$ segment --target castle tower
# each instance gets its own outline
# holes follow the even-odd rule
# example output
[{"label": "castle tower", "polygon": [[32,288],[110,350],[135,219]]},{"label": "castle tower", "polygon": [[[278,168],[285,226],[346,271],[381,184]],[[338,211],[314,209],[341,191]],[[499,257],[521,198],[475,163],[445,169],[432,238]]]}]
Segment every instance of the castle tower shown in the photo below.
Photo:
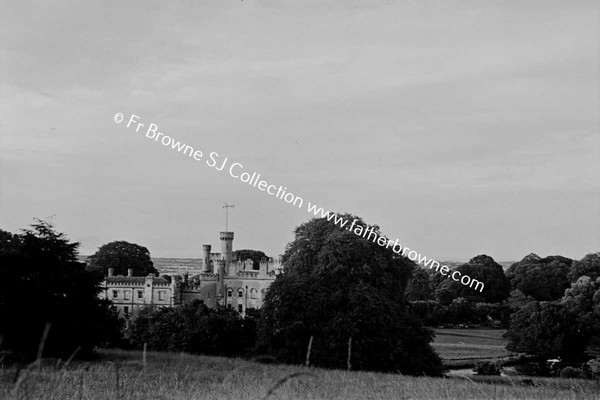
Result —
[{"label": "castle tower", "polygon": [[208,273],[213,272],[210,265],[211,257],[210,253],[211,251],[211,245],[207,244],[203,245],[203,267],[202,272],[204,273]]},{"label": "castle tower", "polygon": [[234,238],[234,232],[229,232],[220,232],[221,250],[221,255],[225,260],[227,265],[232,262],[232,242]]},{"label": "castle tower", "polygon": [[216,296],[217,304],[222,304],[224,305],[226,301],[225,292],[224,275],[225,277],[225,266],[226,262],[223,258],[222,260],[217,260],[216,265],[217,263],[218,277],[216,289]]}]

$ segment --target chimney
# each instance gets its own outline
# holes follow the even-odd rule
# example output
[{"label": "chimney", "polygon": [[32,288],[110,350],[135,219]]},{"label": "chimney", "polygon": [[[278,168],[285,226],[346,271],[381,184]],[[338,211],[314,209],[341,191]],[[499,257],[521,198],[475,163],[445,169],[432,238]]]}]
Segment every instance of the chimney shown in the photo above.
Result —
[{"label": "chimney", "polygon": [[130,267],[127,271],[127,276],[129,277],[133,277],[133,269],[131,268]]},{"label": "chimney", "polygon": [[114,276],[114,268],[108,268],[108,276],[110,277]]}]

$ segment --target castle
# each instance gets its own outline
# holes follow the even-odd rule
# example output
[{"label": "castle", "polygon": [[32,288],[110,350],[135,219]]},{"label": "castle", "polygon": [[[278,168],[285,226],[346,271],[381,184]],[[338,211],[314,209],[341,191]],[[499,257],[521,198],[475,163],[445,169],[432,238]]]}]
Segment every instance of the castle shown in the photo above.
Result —
[{"label": "castle", "polygon": [[261,308],[267,290],[277,275],[283,271],[281,260],[266,259],[261,261],[258,270],[254,270],[252,260],[233,260],[233,247],[234,231],[220,232],[221,253],[211,253],[211,245],[203,244],[203,257],[201,263],[201,273],[192,276],[175,274],[169,275],[170,279],[150,275],[146,277],[134,277],[131,269],[126,276],[114,276],[111,268],[102,285],[101,298],[110,300],[121,315],[132,315],[144,307],[150,306],[159,307],[168,307],[192,301],[196,299],[201,300],[209,307],[220,305],[235,309],[244,316],[247,308]]}]

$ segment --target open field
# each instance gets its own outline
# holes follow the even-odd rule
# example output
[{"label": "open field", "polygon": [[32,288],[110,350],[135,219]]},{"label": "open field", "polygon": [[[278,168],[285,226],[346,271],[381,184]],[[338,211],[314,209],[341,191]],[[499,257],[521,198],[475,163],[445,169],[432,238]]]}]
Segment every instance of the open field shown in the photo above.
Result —
[{"label": "open field", "polygon": [[16,369],[0,369],[0,399],[48,399],[53,400],[86,399],[157,399],[167,400],[200,399],[340,399],[346,400],[359,399],[532,399],[581,400],[600,399],[600,388],[594,382],[563,380],[540,380],[537,384],[523,385],[516,381],[509,385],[481,383],[466,379],[451,379],[404,376],[389,374],[324,370],[295,366],[266,365],[237,359],[162,353],[148,353],[145,365],[141,352],[105,351],[98,362],[73,364],[66,368],[57,370],[50,366],[22,371],[14,384]]},{"label": "open field", "polygon": [[434,348],[442,358],[446,366],[450,368],[457,367],[468,367],[474,365],[477,360],[495,360],[507,358],[516,355],[505,349],[507,340],[501,337],[505,330],[480,329],[435,329],[436,337],[433,344]]}]

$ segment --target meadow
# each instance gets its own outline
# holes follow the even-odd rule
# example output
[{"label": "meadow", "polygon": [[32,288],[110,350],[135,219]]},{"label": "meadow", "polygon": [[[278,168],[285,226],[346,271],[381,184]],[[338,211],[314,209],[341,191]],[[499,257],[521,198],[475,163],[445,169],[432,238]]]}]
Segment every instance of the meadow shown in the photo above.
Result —
[{"label": "meadow", "polygon": [[66,400],[135,399],[169,400],[200,399],[336,399],[342,400],[365,399],[531,399],[581,400],[600,399],[600,387],[597,383],[578,380],[548,379],[526,384],[516,380],[511,383],[494,384],[479,382],[466,378],[443,378],[413,377],[391,374],[319,369],[301,366],[270,365],[244,360],[170,353],[136,352],[111,350],[101,352],[99,360],[92,362],[77,362],[65,367],[55,367],[56,360],[45,360],[42,367],[32,366],[19,372],[13,367],[0,369],[0,398],[17,400],[34,399]]},{"label": "meadow", "polygon": [[501,337],[506,330],[490,329],[434,329],[436,334],[433,346],[443,360],[445,366],[449,368],[462,368],[474,366],[477,361],[490,361],[507,360],[517,355],[506,350],[507,339]]}]

